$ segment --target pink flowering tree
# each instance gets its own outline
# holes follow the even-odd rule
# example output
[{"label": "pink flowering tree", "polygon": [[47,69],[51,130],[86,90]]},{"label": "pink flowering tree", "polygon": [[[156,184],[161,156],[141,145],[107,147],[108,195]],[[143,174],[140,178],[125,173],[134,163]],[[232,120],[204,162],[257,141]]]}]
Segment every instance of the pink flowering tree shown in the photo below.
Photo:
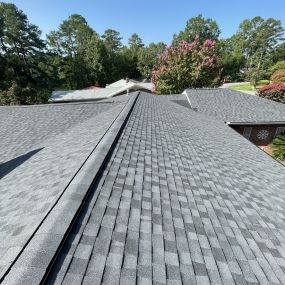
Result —
[{"label": "pink flowering tree", "polygon": [[207,40],[201,44],[198,37],[190,44],[184,40],[177,45],[169,46],[159,58],[159,67],[152,72],[152,81],[155,87],[155,91],[159,94],[171,94],[180,93],[187,88],[212,87],[218,86],[220,83],[220,68],[218,62],[218,50],[216,42],[211,40]]}]

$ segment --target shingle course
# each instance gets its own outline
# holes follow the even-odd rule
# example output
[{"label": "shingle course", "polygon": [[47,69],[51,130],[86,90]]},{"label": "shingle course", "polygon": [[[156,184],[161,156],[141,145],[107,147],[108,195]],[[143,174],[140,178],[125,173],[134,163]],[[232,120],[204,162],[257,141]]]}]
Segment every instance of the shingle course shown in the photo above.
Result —
[{"label": "shingle course", "polygon": [[[120,137],[95,183],[75,223],[48,276],[46,284],[170,284],[282,284],[285,280],[285,250],[284,197],[283,193],[285,177],[284,168],[236,133],[222,122],[198,113],[172,101],[185,99],[182,95],[170,96],[157,96],[141,93]],[[43,253],[53,255],[61,236],[60,224],[51,223],[51,229],[47,226],[31,242],[27,251],[5,279],[6,284],[17,284],[17,281],[33,280],[34,284],[38,284],[49,257]],[[0,252],[7,253],[7,245],[17,248],[23,239],[22,234],[31,235],[19,224],[15,230],[10,224],[5,224],[2,229],[20,238],[10,241],[4,241]],[[84,190],[77,192],[71,192],[64,198],[69,202],[61,205],[58,213],[63,213],[62,221],[69,225],[72,216],[65,212],[65,206],[75,207],[84,196]],[[26,256],[31,260],[30,268],[22,268],[21,261]],[[49,207],[37,203],[37,211],[44,211]],[[28,225],[36,220],[26,217],[23,224]],[[53,201],[53,195],[49,196],[44,191],[43,195],[47,201]],[[45,150],[41,151],[26,162],[32,161]],[[11,221],[19,223],[16,215]],[[45,247],[46,241],[50,241],[50,247]],[[33,267],[35,276],[30,280]],[[79,148],[78,155],[85,155]],[[23,206],[21,215],[27,211]],[[24,199],[22,195],[13,198]],[[88,175],[92,178],[92,170]]]},{"label": "shingle course", "polygon": [[[265,282],[280,283],[284,281],[284,252],[281,245],[285,244],[284,235],[284,210],[282,188],[284,188],[284,168],[272,159],[264,154],[221,122],[213,120],[172,102],[173,96],[155,96],[141,93],[130,118],[120,138],[106,167],[99,186],[93,190],[98,196],[88,207],[93,207],[89,214],[87,223],[81,225],[77,232],[92,232],[93,248],[85,276],[86,283],[93,281],[99,284],[104,281],[114,283],[121,281],[122,284],[147,284],[153,282],[159,284],[254,284]],[[47,284],[53,284],[51,278]],[[78,239],[77,247],[81,247]]]},{"label": "shingle course", "polygon": [[238,91],[227,89],[215,88],[217,89],[185,89],[188,99],[180,100],[180,102],[175,102],[186,107],[190,107],[195,110],[217,118],[227,122],[249,122],[253,123],[280,122],[285,122],[285,109],[284,104],[279,103],[256,96],[243,93]]},{"label": "shingle course", "polygon": [[[27,149],[38,144],[45,146],[42,150],[24,162],[0,180],[0,192],[1,196],[0,207],[0,228],[1,246],[9,251],[9,259],[2,259],[0,279],[17,258],[47,214],[50,214],[36,234],[47,234],[61,235],[62,237],[50,243],[50,248],[53,252],[47,262],[43,267],[47,266],[54,254],[82,201],[91,182],[94,178],[96,171],[93,166],[92,171],[85,171],[82,177],[74,176],[85,162],[111,125],[126,105],[129,100],[120,98],[117,103],[100,104],[100,108],[96,110],[99,104],[74,104],[62,106],[11,107],[1,107],[1,114],[8,117],[8,127],[11,119],[15,125],[14,131],[17,132],[17,128],[22,127],[25,132],[24,136],[20,137],[8,146],[8,152],[1,154],[0,160],[5,159],[6,155],[17,155],[22,149],[17,147],[17,141],[21,141]],[[30,253],[42,246],[41,250],[45,248],[49,242],[49,238],[44,238],[39,244],[35,243],[35,248],[30,247],[37,241],[32,240],[31,246],[26,248],[22,253],[32,257],[29,259],[21,259],[27,263],[31,260],[31,264],[19,267],[32,266],[35,259]],[[31,120],[35,120],[35,128],[39,133],[38,137],[34,135],[34,130],[27,128]],[[81,122],[74,122],[73,111],[78,117],[83,116]],[[67,194],[62,194],[68,185],[71,185]],[[54,117],[49,121],[49,110]],[[84,179],[88,185],[84,185],[79,179]],[[60,203],[55,204],[60,197],[63,198]],[[50,138],[46,137],[51,127]],[[67,116],[60,122],[61,116]],[[81,193],[83,185],[85,193]],[[71,116],[68,122],[68,113]],[[42,119],[47,117],[47,122]],[[99,127],[93,127],[98,123]],[[54,207],[53,212],[49,212]],[[8,276],[5,280],[9,280]]]}]

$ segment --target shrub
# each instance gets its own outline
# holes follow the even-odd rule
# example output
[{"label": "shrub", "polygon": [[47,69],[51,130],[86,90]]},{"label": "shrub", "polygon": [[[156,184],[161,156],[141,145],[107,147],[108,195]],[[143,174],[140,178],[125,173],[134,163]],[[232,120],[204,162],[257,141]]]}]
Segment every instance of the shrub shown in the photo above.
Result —
[{"label": "shrub", "polygon": [[158,63],[158,68],[152,71],[152,81],[154,84],[156,92],[161,94],[180,93],[187,88],[210,87],[214,87],[220,85],[220,69],[218,64],[217,47],[216,42],[211,40],[207,40],[201,45],[198,36],[192,44],[185,41],[180,42],[178,45],[168,47],[159,58]]},{"label": "shrub", "polygon": [[261,88],[257,90],[258,95],[261,97],[272,100],[277,102],[284,103],[285,103],[285,84],[280,82],[276,83],[274,83],[266,85]]},{"label": "shrub", "polygon": [[264,79],[259,81],[258,81],[257,85],[265,85],[270,83],[270,80]]},{"label": "shrub", "polygon": [[257,68],[251,68],[247,70],[246,70],[244,74],[246,80],[250,81],[250,84],[255,88],[260,80],[264,77],[264,71]]},{"label": "shrub", "polygon": [[19,99],[21,93],[21,89],[17,83],[15,82],[13,82],[10,88],[6,90],[0,91],[0,105],[17,105],[21,103]]},{"label": "shrub", "polygon": [[285,69],[281,69],[277,71],[276,71],[272,74],[271,79],[274,82],[285,82]]},{"label": "shrub", "polygon": [[277,71],[281,69],[285,69],[285,61],[283,60],[284,61],[279,61],[276,63],[269,69],[270,73],[271,74],[272,74],[276,71]]},{"label": "shrub", "polygon": [[274,157],[281,160],[285,160],[285,134],[283,133],[275,138],[272,142],[270,146],[272,148],[273,152],[274,153],[272,153]]},{"label": "shrub", "polygon": [[10,88],[6,90],[0,90],[0,105],[17,105],[38,104],[42,104],[47,103],[50,96],[51,91],[47,89],[42,89],[34,88],[30,86],[27,86],[23,88],[18,84],[15,82],[13,82]]}]

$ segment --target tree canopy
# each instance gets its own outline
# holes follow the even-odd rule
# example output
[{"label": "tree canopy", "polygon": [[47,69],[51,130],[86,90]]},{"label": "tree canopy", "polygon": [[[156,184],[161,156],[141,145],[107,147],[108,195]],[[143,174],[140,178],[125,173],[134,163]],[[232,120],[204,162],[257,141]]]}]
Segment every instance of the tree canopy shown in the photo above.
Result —
[{"label": "tree canopy", "polygon": [[139,49],[143,47],[144,46],[143,41],[139,36],[137,33],[133,33],[129,39],[128,42],[130,48],[133,49]]},{"label": "tree canopy", "polygon": [[186,41],[189,43],[193,42],[196,38],[198,36],[200,40],[201,43],[208,39],[215,40],[219,39],[220,32],[221,32],[217,23],[217,22],[210,18],[204,18],[200,13],[198,16],[191,18],[187,21],[186,26],[184,30],[179,32],[177,36],[176,33],[173,37],[173,44],[177,44],[182,41]]},{"label": "tree canopy", "polygon": [[245,74],[249,80],[253,82],[253,85],[256,85],[258,80],[264,75],[264,70],[271,64],[270,55],[274,49],[283,38],[284,30],[280,21],[272,18],[264,19],[258,16],[251,19],[246,19],[240,24],[238,32],[234,35],[233,40],[234,45],[239,49],[240,49],[245,58],[245,63],[244,70]]},{"label": "tree canopy", "polygon": [[140,72],[145,78],[150,79],[153,70],[158,67],[158,63],[159,57],[164,51],[166,47],[166,44],[162,42],[158,42],[160,43],[150,43],[147,47],[141,48],[138,54],[138,68]]},{"label": "tree canopy", "polygon": [[200,40],[198,36],[192,43],[187,43],[186,41],[182,41],[179,45],[175,45],[168,47],[160,57],[158,63],[159,67],[152,72],[152,81],[155,86],[155,90],[160,94],[178,94],[188,88],[211,87],[219,86],[220,80],[220,68],[218,62],[218,51],[216,42],[211,40],[207,40],[202,44],[200,44]]},{"label": "tree canopy", "polygon": [[112,52],[118,52],[122,47],[122,41],[121,43],[122,38],[119,32],[115,30],[111,29],[107,29],[102,36],[103,41],[107,49]]},{"label": "tree canopy", "polygon": [[47,37],[48,43],[51,50],[52,51],[63,56],[69,56],[74,57],[80,53],[84,52],[85,47],[88,42],[95,32],[92,29],[88,24],[85,18],[77,14],[73,14],[67,18],[69,19],[63,21],[60,25],[58,31],[52,31]]},{"label": "tree canopy", "polygon": [[[32,103],[38,101],[37,93],[36,89],[42,89],[42,91],[47,88],[45,77],[47,76],[43,68],[45,64],[45,61],[43,57],[43,52],[45,49],[45,44],[41,37],[41,31],[34,25],[29,22],[26,15],[13,4],[0,2],[0,56],[2,73],[1,71],[0,94],[0,102],[4,101],[8,104],[19,104]],[[38,63],[41,61],[41,65]]]},{"label": "tree canopy", "polygon": [[58,74],[58,78],[61,85],[67,88],[74,89],[81,88],[91,84],[94,80],[91,77],[92,70],[90,70],[90,65],[86,63],[86,58],[88,55],[88,46],[94,37],[98,38],[99,37],[88,24],[84,17],[74,13],[61,23],[58,30],[50,32],[47,38],[49,51],[54,54],[54,62],[53,64],[57,66]]},{"label": "tree canopy", "polygon": [[24,12],[17,8],[14,4],[0,2],[0,104],[30,104],[46,102],[53,90],[62,89],[80,89],[91,85],[104,86],[121,78],[152,79],[158,92],[176,93],[187,87],[202,87],[215,86],[222,80],[238,81],[247,79],[256,84],[260,78],[269,80],[274,71],[280,77],[284,72],[285,53],[284,30],[280,21],[273,18],[264,19],[259,16],[242,21],[236,33],[229,38],[220,39],[220,28],[215,20],[199,15],[188,20],[184,29],[173,36],[172,46],[168,47],[162,42],[146,44],[136,32],[129,36],[126,46],[120,32],[110,28],[101,35],[92,28],[84,17],[78,14],[73,14],[62,21],[57,29],[50,32],[44,40],[38,27],[30,22]]},{"label": "tree canopy", "polygon": [[282,38],[284,30],[282,26],[281,21],[272,18],[264,19],[260,17],[254,17],[253,19],[249,19],[245,20],[240,24],[239,29],[235,37],[235,45],[239,47],[243,53],[246,59],[246,67],[249,68],[254,67],[261,68],[264,60],[269,54],[272,49],[274,49]]}]

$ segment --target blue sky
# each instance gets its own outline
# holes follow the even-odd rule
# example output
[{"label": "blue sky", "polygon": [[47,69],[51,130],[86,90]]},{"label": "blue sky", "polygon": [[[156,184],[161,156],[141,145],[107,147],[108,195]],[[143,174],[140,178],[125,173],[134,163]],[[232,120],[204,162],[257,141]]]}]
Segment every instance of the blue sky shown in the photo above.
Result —
[{"label": "blue sky", "polygon": [[56,29],[63,20],[73,13],[78,13],[85,17],[92,28],[101,35],[106,28],[112,28],[118,30],[121,34],[123,38],[123,42],[126,43],[128,38],[132,33],[137,32],[145,43],[163,41],[169,44],[174,33],[179,31],[184,28],[186,20],[201,13],[206,17],[211,17],[217,21],[222,31],[221,37],[228,37],[235,33],[240,22],[244,19],[253,17],[259,15],[265,18],[273,17],[281,20],[284,27],[285,25],[285,0],[184,0],[143,0],[145,1],[129,0],[20,0],[8,1],[4,0],[4,2],[11,2],[15,4],[27,14],[30,22],[39,26],[44,35],[50,31]]}]

